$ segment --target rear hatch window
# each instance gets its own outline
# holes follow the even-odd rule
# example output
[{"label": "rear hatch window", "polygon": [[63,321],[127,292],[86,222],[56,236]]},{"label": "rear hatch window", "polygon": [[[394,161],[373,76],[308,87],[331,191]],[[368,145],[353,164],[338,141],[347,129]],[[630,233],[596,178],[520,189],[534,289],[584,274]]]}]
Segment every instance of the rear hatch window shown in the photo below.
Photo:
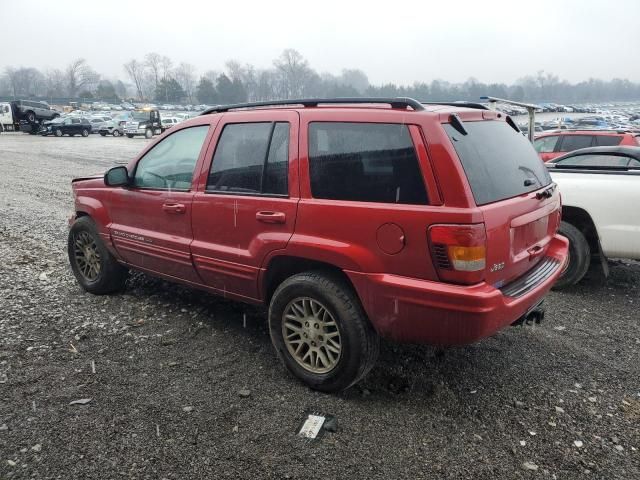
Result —
[{"label": "rear hatch window", "polygon": [[462,134],[450,124],[442,124],[451,141],[464,168],[477,205],[483,205],[528,193],[550,184],[551,178],[546,168],[529,141],[521,133],[517,132],[506,122],[486,120],[484,121],[464,122],[464,128],[468,134]]}]

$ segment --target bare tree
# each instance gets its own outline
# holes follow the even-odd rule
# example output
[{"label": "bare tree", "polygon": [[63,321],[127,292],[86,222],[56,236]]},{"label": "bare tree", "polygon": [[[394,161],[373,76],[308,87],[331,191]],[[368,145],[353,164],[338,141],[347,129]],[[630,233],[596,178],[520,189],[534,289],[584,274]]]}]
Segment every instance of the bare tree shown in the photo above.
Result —
[{"label": "bare tree", "polygon": [[173,63],[171,59],[167,56],[163,56],[160,60],[160,65],[162,73],[162,79],[165,80],[171,77],[172,67],[173,69]]},{"label": "bare tree", "polygon": [[67,92],[70,96],[74,96],[82,89],[87,90],[96,85],[99,80],[99,75],[87,64],[86,60],[82,58],[78,58],[70,63],[65,70]]},{"label": "bare tree", "polygon": [[309,68],[307,60],[296,50],[292,49],[285,49],[279,58],[274,61],[274,65],[281,76],[282,84],[280,90],[282,98],[290,98],[303,96],[307,87],[306,82],[311,76],[312,70]]},{"label": "bare tree", "polygon": [[145,57],[145,64],[151,73],[153,78],[154,84],[154,91],[157,90],[162,72],[162,62],[163,58],[161,55],[151,52],[153,53],[148,53]]},{"label": "bare tree", "polygon": [[193,103],[193,97],[195,89],[196,84],[195,67],[188,63],[182,62],[175,70],[175,75],[176,79],[187,95],[189,103]]},{"label": "bare tree", "polygon": [[343,69],[340,80],[342,84],[352,87],[357,90],[359,94],[363,94],[369,86],[369,81],[367,76],[362,70],[358,69]]},{"label": "bare tree", "polygon": [[145,68],[144,64],[140,62],[135,59],[133,59],[128,62],[124,64],[124,68],[127,74],[131,80],[134,84],[136,89],[138,99],[143,101],[144,95],[143,90],[144,84]]},{"label": "bare tree", "polygon": [[17,68],[11,67],[6,67],[5,70],[6,77],[8,78],[9,84],[11,88],[13,98],[15,99],[17,97],[19,89],[19,73]]},{"label": "bare tree", "polygon": [[247,95],[247,101],[255,101],[259,98],[258,89],[258,74],[254,66],[250,64],[241,65],[237,60],[230,60],[226,62],[227,76],[233,81],[231,82],[241,83],[246,91]]},{"label": "bare tree", "polygon": [[44,87],[44,77],[40,71],[31,67],[22,67],[18,68],[8,67],[4,70],[9,81],[13,97],[15,98],[19,95],[32,96],[37,96],[43,93]]},{"label": "bare tree", "polygon": [[65,88],[65,73],[58,69],[47,69],[44,74],[44,79],[46,94],[46,96],[50,98],[55,97],[60,97],[64,96]]},{"label": "bare tree", "polygon": [[211,81],[211,83],[215,85],[219,76],[221,72],[220,72],[216,70],[208,70],[201,76],[203,77],[210,81]]}]

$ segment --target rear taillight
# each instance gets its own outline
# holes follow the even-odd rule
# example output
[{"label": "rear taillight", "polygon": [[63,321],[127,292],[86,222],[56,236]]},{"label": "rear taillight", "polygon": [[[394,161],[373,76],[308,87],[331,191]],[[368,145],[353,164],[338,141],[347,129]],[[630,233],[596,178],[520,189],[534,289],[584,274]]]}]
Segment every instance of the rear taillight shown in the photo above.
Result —
[{"label": "rear taillight", "polygon": [[429,228],[429,236],[433,261],[441,280],[454,283],[465,284],[472,284],[480,282],[484,279],[486,263],[486,234],[484,224],[475,224],[461,225],[454,224],[450,225],[434,225]]}]

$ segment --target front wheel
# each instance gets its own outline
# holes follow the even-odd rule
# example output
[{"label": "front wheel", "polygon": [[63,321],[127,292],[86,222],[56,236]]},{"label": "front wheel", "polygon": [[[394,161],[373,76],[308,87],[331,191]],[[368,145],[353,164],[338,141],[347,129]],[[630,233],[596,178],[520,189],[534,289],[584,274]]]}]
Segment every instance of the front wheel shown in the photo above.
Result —
[{"label": "front wheel", "polygon": [[374,365],[379,352],[379,339],[369,322],[354,291],[348,283],[339,277],[320,272],[306,272],[289,277],[275,291],[269,306],[269,326],[272,342],[280,358],[290,372],[312,388],[326,392],[336,392],[346,389],[364,377]]},{"label": "front wheel", "polygon": [[120,135],[120,134],[119,130],[115,129],[114,128],[112,135],[115,137],[119,137]]},{"label": "front wheel", "polygon": [[63,133],[60,129],[56,129],[55,131],[55,135],[56,137],[60,137],[64,134]]},{"label": "front wheel", "polygon": [[100,131],[99,134],[104,137],[106,136],[106,132],[102,131]]},{"label": "front wheel", "polygon": [[36,117],[34,112],[27,112],[27,114],[26,116],[29,123],[33,123],[36,121]]},{"label": "front wheel", "polygon": [[127,134],[127,137],[130,138],[134,138],[134,135],[132,134]]},{"label": "front wheel", "polygon": [[68,256],[73,273],[81,287],[88,292],[99,295],[111,293],[121,290],[124,286],[129,271],[118,263],[108,250],[100,238],[95,223],[87,216],[76,219],[70,230],[68,237]]},{"label": "front wheel", "polygon": [[571,224],[563,221],[560,225],[558,233],[566,237],[569,241],[569,256],[567,263],[563,272],[553,287],[556,291],[573,285],[579,282],[584,276],[588,270],[590,264],[591,254],[589,245],[583,233],[577,228]]},{"label": "front wheel", "polygon": [[153,134],[153,131],[151,129],[147,129],[145,132],[145,138],[148,139],[152,138]]},{"label": "front wheel", "polygon": [[89,131],[87,129],[83,129],[81,133],[83,137],[88,137],[89,135]]}]

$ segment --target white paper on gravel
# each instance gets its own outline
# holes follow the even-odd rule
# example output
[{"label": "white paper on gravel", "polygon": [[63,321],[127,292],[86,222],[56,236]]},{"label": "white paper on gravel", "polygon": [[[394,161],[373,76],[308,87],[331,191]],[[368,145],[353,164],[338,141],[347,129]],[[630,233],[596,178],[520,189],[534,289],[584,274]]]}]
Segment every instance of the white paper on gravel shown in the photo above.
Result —
[{"label": "white paper on gravel", "polygon": [[307,418],[304,422],[298,434],[300,437],[311,439],[315,439],[320,431],[325,421],[325,417],[311,414],[309,414]]}]

